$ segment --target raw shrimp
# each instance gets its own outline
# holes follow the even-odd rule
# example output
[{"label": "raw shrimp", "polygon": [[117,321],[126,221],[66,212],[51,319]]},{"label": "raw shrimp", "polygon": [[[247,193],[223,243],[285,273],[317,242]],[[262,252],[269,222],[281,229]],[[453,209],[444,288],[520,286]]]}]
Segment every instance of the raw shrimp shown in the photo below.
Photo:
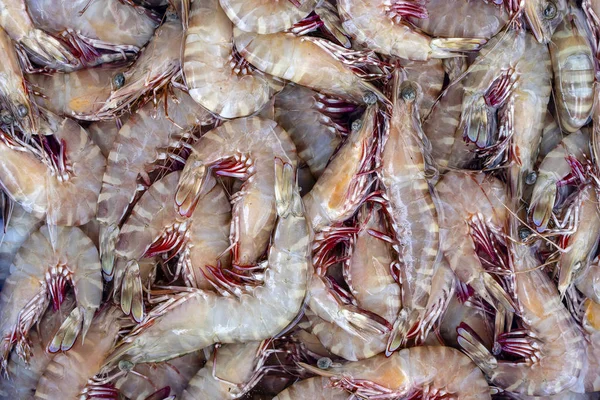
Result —
[{"label": "raw shrimp", "polygon": [[556,288],[550,278],[539,268],[539,263],[529,247],[519,244],[514,244],[511,250],[512,262],[515,272],[516,292],[523,329],[511,332],[503,340],[503,347],[513,347],[524,358],[520,361],[499,361],[464,328],[459,328],[459,343],[463,349],[485,373],[491,384],[510,391],[530,395],[541,396],[557,394],[572,387],[577,381],[584,367],[585,354],[583,337],[575,322],[563,304]]},{"label": "raw shrimp", "polygon": [[554,74],[555,74],[554,85],[555,102],[557,110],[557,119],[562,129],[568,132],[575,132],[586,124],[591,114],[593,103],[593,90],[595,71],[593,49],[587,37],[587,32],[584,13],[574,5],[569,7],[569,11],[553,35],[551,44],[549,46]]},{"label": "raw shrimp", "polygon": [[374,105],[367,108],[361,120],[353,124],[353,129],[342,146],[327,166],[311,191],[302,198],[313,230],[318,232],[329,226],[341,223],[351,217],[363,202],[374,182],[374,177],[369,173],[373,170],[377,149],[379,132],[378,107]]},{"label": "raw shrimp", "polygon": [[417,104],[421,119],[428,115],[441,94],[445,75],[441,59],[432,59],[424,62],[417,61],[403,60],[400,63],[406,74],[408,80],[415,82],[422,88],[422,96],[418,99]]},{"label": "raw shrimp", "polygon": [[255,117],[229,121],[204,135],[192,148],[192,152],[185,165],[175,197],[176,208],[182,216],[190,216],[194,211],[196,204],[206,189],[207,183],[213,179],[211,173],[240,179],[245,182],[232,200],[233,205],[230,235],[233,257],[232,264],[239,266],[255,266],[266,250],[271,240],[271,233],[277,217],[276,209],[275,164],[279,159],[295,167],[296,163],[296,152],[295,147],[288,134],[273,121]]},{"label": "raw shrimp", "polygon": [[107,361],[108,369],[120,360],[127,360],[133,363],[162,361],[203,348],[215,343],[239,343],[262,340],[274,336],[289,324],[300,311],[306,292],[308,272],[310,265],[310,246],[308,225],[304,216],[292,165],[277,163],[275,189],[278,217],[268,257],[268,266],[264,278],[264,285],[253,288],[239,298],[225,297],[191,288],[177,295],[171,295],[168,301],[152,310],[147,319],[124,339]]},{"label": "raw shrimp", "polygon": [[481,173],[448,172],[436,186],[438,197],[438,210],[440,214],[441,244],[444,255],[460,281],[472,287],[478,295],[490,304],[496,307],[501,305],[507,310],[514,311],[511,298],[484,268],[477,254],[476,248],[482,245],[478,239],[478,233],[484,230],[496,232],[503,228],[508,217],[508,211],[504,205],[507,201],[507,197],[505,185],[497,179]]},{"label": "raw shrimp", "polygon": [[111,150],[98,201],[97,219],[102,223],[100,251],[103,265],[103,271],[106,276],[112,276],[115,239],[118,235],[118,229],[129,207],[139,190],[138,181],[139,176],[147,187],[152,183],[148,174],[153,171],[160,160],[167,160],[171,157],[180,160],[177,153],[192,139],[197,125],[207,125],[213,122],[212,116],[194,102],[188,94],[175,88],[172,94],[168,94],[155,105],[149,102],[129,118],[120,130]]},{"label": "raw shrimp", "polygon": [[101,177],[104,172],[106,160],[102,155],[99,148],[92,142],[84,129],[74,121],[66,118],[61,118],[45,113],[46,122],[42,121],[41,129],[49,131],[49,135],[39,137],[27,143],[6,136],[0,131],[0,182],[9,197],[21,205],[26,211],[45,215],[49,225],[76,226],[84,224],[94,217],[96,210],[96,205],[101,185]]},{"label": "raw shrimp", "polygon": [[[427,0],[421,5],[415,2],[420,15],[413,16],[409,15],[408,20],[427,34],[434,37],[444,37],[448,38],[457,37],[489,39],[497,34],[508,22],[510,18],[510,12],[505,7],[499,6],[493,1],[445,0]],[[396,4],[409,3],[409,1],[395,1]]]},{"label": "raw shrimp", "polygon": [[236,399],[241,397],[254,387],[261,378],[261,370],[267,354],[264,347],[268,342],[255,341],[255,342],[228,344],[221,347],[216,347],[211,357],[204,368],[200,369],[196,375],[191,379],[181,398],[185,400],[221,399]]},{"label": "raw shrimp", "polygon": [[87,130],[92,140],[100,149],[103,155],[108,158],[113,145],[116,140],[119,131],[129,118],[130,114],[123,114],[120,118],[113,120],[97,121],[88,126]]},{"label": "raw shrimp", "polygon": [[292,34],[280,33],[265,35],[259,35],[234,29],[234,41],[237,51],[253,66],[266,73],[313,89],[326,94],[343,98],[358,103],[366,103],[373,104],[378,98],[384,100],[384,97],[375,86],[359,77],[355,71],[358,67],[358,61],[352,59],[368,60],[372,65],[378,66],[382,63],[371,54],[366,54],[346,49],[323,39],[311,37],[299,37]]},{"label": "raw shrimp", "polygon": [[581,279],[582,272],[587,268],[595,254],[598,246],[598,238],[600,235],[600,211],[598,207],[599,202],[594,184],[587,184],[581,191],[573,201],[573,206],[578,208],[578,219],[575,232],[566,239],[566,249],[560,253],[558,264],[559,271],[558,290],[563,297],[566,290],[572,283]]},{"label": "raw shrimp", "polygon": [[143,318],[142,289],[139,272],[135,273],[127,261],[137,260],[167,252],[170,257],[179,253],[178,270],[182,271],[186,285],[206,290],[213,287],[203,274],[208,273],[207,265],[216,266],[218,259],[224,266],[228,265],[229,257],[225,254],[229,246],[230,204],[222,187],[217,184],[207,188],[207,193],[199,201],[193,213],[189,218],[183,217],[178,213],[173,205],[173,199],[181,174],[174,171],[153,184],[142,196],[121,229],[115,249],[117,256],[124,258],[124,262],[116,262],[114,290],[115,299],[120,298],[122,310],[127,314],[131,314],[138,323]]},{"label": "raw shrimp", "polygon": [[55,310],[59,308],[64,298],[67,283],[75,288],[77,306],[63,324],[48,349],[55,351],[69,349],[80,333],[83,339],[89,328],[94,313],[100,305],[103,288],[98,253],[92,242],[80,229],[73,227],[56,227],[55,240],[51,240],[48,226],[42,226],[39,231],[32,234],[18,252],[11,268],[11,273],[0,295],[0,315],[2,338],[1,346],[2,368],[6,369],[6,365],[10,351],[14,344],[20,357],[26,360],[29,356],[29,348],[27,336],[30,329],[40,318],[51,301]]},{"label": "raw shrimp", "polygon": [[579,131],[564,138],[555,149],[549,152],[540,165],[537,172],[537,176],[530,203],[529,210],[530,219],[538,232],[542,232],[546,230],[562,186],[576,180],[583,172],[580,166],[584,164],[591,158],[590,139],[589,134]]},{"label": "raw shrimp", "polygon": [[[398,253],[399,268],[403,287],[402,311],[397,320],[391,340],[396,340],[396,333],[401,344],[405,342],[409,330],[414,326],[437,316],[423,315],[431,290],[431,281],[436,269],[439,247],[439,234],[438,217],[427,178],[428,169],[429,145],[422,131],[417,103],[422,96],[421,88],[414,82],[407,80],[403,72],[397,71],[393,78],[392,99],[393,106],[388,131],[384,140],[384,149],[381,156],[381,167],[378,174],[389,202],[388,209],[390,215],[395,249]],[[424,340],[430,327],[424,323],[419,328],[418,340]]]},{"label": "raw shrimp", "polygon": [[17,252],[21,246],[29,237],[33,232],[38,230],[42,223],[42,219],[34,214],[26,212],[25,209],[17,204],[11,204],[12,209],[9,221],[3,221],[4,231],[0,233],[0,288],[2,287],[10,271],[10,267]]},{"label": "raw shrimp", "polygon": [[81,337],[76,341],[73,347],[69,352],[57,354],[50,363],[38,383],[34,399],[39,400],[58,399],[103,398],[99,396],[115,389],[106,388],[101,385],[95,385],[92,379],[99,371],[110,351],[118,339],[122,324],[119,320],[122,314],[116,307],[107,307],[102,310],[93,320],[84,341]]},{"label": "raw shrimp", "polygon": [[67,295],[61,306],[61,310],[48,310],[41,319],[39,323],[39,329],[32,329],[29,336],[31,356],[29,362],[20,359],[16,352],[12,352],[9,361],[7,371],[8,378],[0,380],[0,396],[4,399],[25,400],[29,400],[33,398],[38,382],[46,368],[53,358],[55,354],[47,352],[47,347],[63,322],[76,305],[74,296]]},{"label": "raw shrimp", "polygon": [[261,34],[268,34],[283,31],[288,29],[311,13],[319,1],[317,0],[294,0],[288,1],[284,0],[280,1],[264,0],[251,1],[241,0],[219,0],[222,8],[230,19],[234,22],[237,27],[243,31],[254,32]]},{"label": "raw shrimp", "polygon": [[524,7],[525,16],[536,39],[541,43],[548,43],[550,42],[554,32],[565,16],[568,11],[567,0],[530,0],[525,2],[525,9]]},{"label": "raw shrimp", "polygon": [[317,179],[321,176],[332,155],[338,147],[342,138],[348,131],[347,126],[339,121],[339,117],[356,109],[354,105],[319,94],[311,89],[300,86],[289,84],[279,93],[275,97],[275,113],[274,118],[290,135],[296,146],[300,158],[308,165],[313,176]]},{"label": "raw shrimp", "polygon": [[[380,206],[363,206],[359,212],[358,231],[348,260],[345,267],[346,282],[359,308],[375,314],[387,321],[390,325],[395,321],[401,306],[401,296],[400,287],[389,272],[393,261],[392,248],[390,244],[376,235],[385,233],[388,229]],[[312,293],[309,302],[312,312],[307,314],[312,332],[329,351],[348,360],[353,361],[367,358],[385,351],[390,332],[372,335],[355,335],[353,329],[361,329],[359,324],[348,331],[346,321],[338,323],[339,319],[334,317],[337,310],[323,309],[326,303],[319,299],[319,292]],[[338,303],[339,310],[352,310],[353,308]],[[348,313],[341,311],[342,318],[347,318]]]},{"label": "raw shrimp", "polygon": [[478,50],[480,46],[485,43],[485,39],[451,38],[432,38],[417,31],[404,22],[404,19],[412,14],[412,7],[402,3],[411,3],[406,1],[394,1],[388,6],[384,0],[338,0],[338,10],[345,30],[355,38],[356,42],[366,45],[371,49],[380,53],[417,61],[424,61],[433,58],[444,58],[460,56],[461,52]]},{"label": "raw shrimp", "polygon": [[[196,0],[191,4],[189,26],[186,33],[183,66],[184,77],[192,97],[201,105],[224,118],[233,118],[247,116],[260,110],[269,100],[275,92],[281,89],[281,85],[259,71],[254,71],[236,52],[233,45],[233,25],[219,4],[219,0]],[[287,2],[269,2],[273,5],[287,3]]]},{"label": "raw shrimp", "polygon": [[139,364],[132,368],[131,372],[120,378],[114,384],[120,394],[131,400],[143,400],[152,399],[151,395],[157,393],[164,393],[165,396],[175,396],[176,399],[180,399],[188,383],[206,362],[203,352],[199,351],[182,356],[165,362],[150,364]]},{"label": "raw shrimp", "polygon": [[89,68],[68,73],[40,74],[26,74],[26,79],[38,95],[32,97],[36,104],[56,114],[81,119],[94,119],[111,93],[111,88],[122,74],[124,68],[117,66],[104,66],[100,68]]},{"label": "raw shrimp", "polygon": [[53,0],[24,0],[35,27],[59,37],[71,44],[80,63],[85,67],[88,63],[97,64],[94,60],[98,57],[102,58],[103,53],[114,53],[108,61],[124,59],[126,53],[137,53],[150,39],[159,22],[157,16],[141,7],[118,0],[97,1],[81,0],[74,0],[58,3]]},{"label": "raw shrimp", "polygon": [[294,384],[278,394],[273,400],[300,400],[304,399],[321,400],[346,400],[349,398],[350,394],[342,389],[336,387],[332,387],[328,378],[322,377],[314,377],[294,383]]},{"label": "raw shrimp", "polygon": [[[131,106],[138,100],[144,101],[146,96],[151,95],[155,97],[158,90],[171,82],[181,69],[181,51],[183,44],[183,32],[181,22],[174,13],[167,12],[164,23],[154,32],[154,36],[131,67],[113,76],[113,90],[100,109],[87,119],[93,120],[100,119],[113,119],[130,110]],[[82,119],[87,116],[78,116]]]},{"label": "raw shrimp", "polygon": [[16,124],[25,134],[29,135],[35,132],[37,125],[37,111],[33,108],[28,95],[28,91],[14,46],[10,38],[2,28],[0,28],[0,53],[3,54],[3,61],[0,67],[0,123],[8,125]]},{"label": "raw shrimp", "polygon": [[341,366],[333,366],[327,369],[320,369],[316,367],[300,364],[311,372],[329,378],[331,385],[348,391],[361,398],[431,398],[442,397],[455,398],[467,400],[472,399],[490,399],[490,389],[483,374],[471,360],[459,351],[448,347],[425,346],[405,349],[393,354],[388,358],[383,355],[379,355],[366,360],[347,363]]},{"label": "raw shrimp", "polygon": [[47,33],[35,27],[28,12],[26,0],[2,0],[0,3],[0,25],[8,34],[11,38],[15,41],[31,55],[41,62],[51,64],[68,65],[74,63],[74,57],[68,49],[61,43]]}]

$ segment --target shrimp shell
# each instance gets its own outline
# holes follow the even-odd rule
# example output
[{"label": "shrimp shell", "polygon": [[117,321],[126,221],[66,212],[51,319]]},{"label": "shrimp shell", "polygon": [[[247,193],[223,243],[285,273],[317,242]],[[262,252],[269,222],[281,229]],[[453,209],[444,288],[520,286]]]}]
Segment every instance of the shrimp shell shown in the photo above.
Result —
[{"label": "shrimp shell", "polygon": [[329,379],[322,377],[315,377],[299,381],[278,394],[273,400],[300,400],[304,399],[321,400],[347,400],[349,395],[350,394],[340,388],[332,387],[329,383]]}]

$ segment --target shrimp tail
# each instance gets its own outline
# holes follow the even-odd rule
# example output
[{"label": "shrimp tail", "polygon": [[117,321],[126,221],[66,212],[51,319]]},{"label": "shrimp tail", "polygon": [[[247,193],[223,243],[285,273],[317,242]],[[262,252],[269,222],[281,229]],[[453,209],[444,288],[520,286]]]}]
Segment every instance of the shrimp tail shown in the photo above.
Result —
[{"label": "shrimp tail", "polygon": [[411,333],[415,333],[415,327],[419,327],[419,314],[415,309],[411,312],[406,309],[402,309],[399,314],[395,322],[388,340],[385,353],[388,357],[400,348],[405,346],[408,341],[411,337]]},{"label": "shrimp tail", "polygon": [[533,192],[529,208],[530,217],[538,232],[542,232],[546,230],[548,224],[551,217],[557,193],[557,188],[555,183],[541,175],[537,179]]},{"label": "shrimp tail", "polygon": [[374,314],[364,310],[360,310],[358,307],[351,305],[346,305],[342,307],[341,312],[344,320],[348,321],[351,325],[360,331],[363,332],[380,335],[385,333],[390,330],[389,326],[383,321],[379,321],[381,318]]},{"label": "shrimp tail", "polygon": [[479,50],[487,41],[485,39],[463,38],[436,38],[431,41],[432,57],[437,58],[448,58],[460,56],[460,53]]},{"label": "shrimp tail", "polygon": [[[91,323],[91,317],[87,317],[89,321],[84,321],[85,314],[79,306],[72,311],[67,319],[63,323],[48,346],[48,352],[53,353],[70,350],[74,344],[76,339],[81,331],[84,324],[88,326],[84,328],[86,333]],[[82,339],[84,335],[82,334]]]},{"label": "shrimp tail", "polygon": [[292,213],[296,216],[300,216],[296,213],[301,212],[294,200],[294,187],[295,183],[294,174],[295,174],[293,166],[289,163],[285,163],[280,159],[275,159],[275,193],[277,214],[282,218],[285,218]]},{"label": "shrimp tail", "polygon": [[106,280],[108,281],[112,280],[115,260],[115,248],[120,230],[115,224],[112,224],[107,227],[102,226],[100,234],[100,256],[103,274]]},{"label": "shrimp tail", "polygon": [[461,121],[458,129],[463,132],[464,141],[475,143],[480,149],[490,146],[493,142],[496,129],[496,119],[495,114],[486,103],[484,97],[480,96],[473,100],[470,105],[465,108],[461,116]]},{"label": "shrimp tail", "polygon": [[131,315],[136,322],[141,322],[144,316],[144,307],[143,300],[142,285],[139,268],[137,261],[133,260],[128,262],[122,282],[121,287],[121,291],[120,302],[121,308],[126,315]]},{"label": "shrimp tail", "polygon": [[208,167],[194,154],[192,154],[187,161],[183,171],[181,175],[180,180],[175,193],[175,201],[176,207],[180,215],[187,217],[191,216],[202,193],[203,184],[208,173]]},{"label": "shrimp tail", "polygon": [[497,359],[492,354],[481,342],[472,329],[466,323],[462,323],[457,327],[458,339],[458,343],[462,349],[487,375],[491,375],[492,371],[497,367],[498,363]]},{"label": "shrimp tail", "polygon": [[515,307],[514,302],[498,282],[489,273],[485,272],[482,275],[482,281],[474,281],[469,283],[473,288],[484,300],[498,309],[500,304],[507,312],[515,312]]}]

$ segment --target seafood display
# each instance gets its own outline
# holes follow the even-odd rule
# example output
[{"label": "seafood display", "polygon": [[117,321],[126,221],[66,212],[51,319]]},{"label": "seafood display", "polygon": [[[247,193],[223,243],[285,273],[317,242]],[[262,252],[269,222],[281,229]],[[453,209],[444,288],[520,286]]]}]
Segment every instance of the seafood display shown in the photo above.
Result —
[{"label": "seafood display", "polygon": [[0,400],[221,400],[322,400],[600,399],[600,0],[0,0],[0,177]]}]

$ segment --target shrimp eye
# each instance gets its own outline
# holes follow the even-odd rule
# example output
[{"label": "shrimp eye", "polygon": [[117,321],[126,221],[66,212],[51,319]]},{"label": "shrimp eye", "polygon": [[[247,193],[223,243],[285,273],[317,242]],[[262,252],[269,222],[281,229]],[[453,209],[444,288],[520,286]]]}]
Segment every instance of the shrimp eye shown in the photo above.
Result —
[{"label": "shrimp eye", "polygon": [[125,83],[125,77],[123,73],[119,73],[113,77],[113,83],[117,90],[123,87]]},{"label": "shrimp eye", "polygon": [[359,118],[352,123],[351,128],[352,131],[358,131],[362,126],[362,122]]},{"label": "shrimp eye", "polygon": [[520,229],[519,227],[518,234],[520,239],[523,240],[527,239],[531,234],[532,233],[531,230],[526,227],[521,227]]},{"label": "shrimp eye", "polygon": [[13,123],[14,121],[14,119],[10,112],[7,110],[4,110],[0,111],[0,119],[4,124],[9,125]]},{"label": "shrimp eye", "polygon": [[330,358],[326,357],[321,357],[317,362],[317,367],[320,369],[328,369],[332,366],[333,362]]},{"label": "shrimp eye", "polygon": [[118,366],[119,370],[124,371],[130,371],[134,366],[134,365],[131,361],[125,360],[120,360],[118,364]]},{"label": "shrimp eye", "polygon": [[416,94],[416,90],[413,85],[406,85],[401,89],[400,96],[401,96],[403,100],[408,102],[412,101],[416,98],[417,92]]},{"label": "shrimp eye", "polygon": [[25,118],[29,113],[28,107],[22,104],[18,104],[16,110],[17,116],[21,119]]},{"label": "shrimp eye", "polygon": [[553,2],[549,1],[546,5],[545,9],[543,11],[543,17],[548,20],[554,19],[556,17],[557,13],[557,8],[555,4]]},{"label": "shrimp eye", "polygon": [[366,92],[363,96],[363,101],[368,105],[372,105],[376,103],[377,101],[377,95],[374,93],[370,91],[368,92]]},{"label": "shrimp eye", "polygon": [[533,171],[526,175],[525,179],[525,183],[528,185],[533,185],[537,180],[537,174]]}]

